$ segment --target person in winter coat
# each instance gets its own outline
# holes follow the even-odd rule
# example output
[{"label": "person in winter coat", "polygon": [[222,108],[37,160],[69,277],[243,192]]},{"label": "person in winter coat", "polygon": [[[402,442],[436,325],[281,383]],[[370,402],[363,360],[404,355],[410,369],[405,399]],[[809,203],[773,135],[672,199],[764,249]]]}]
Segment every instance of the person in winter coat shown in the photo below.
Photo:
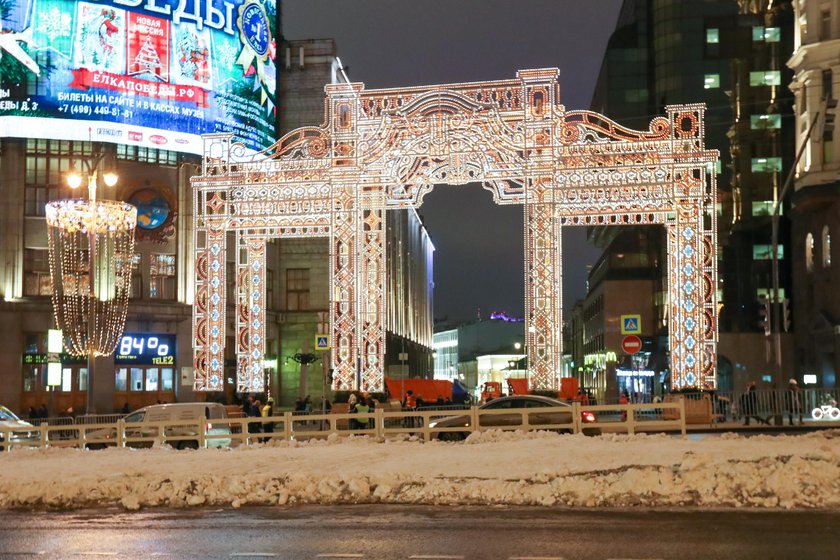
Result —
[{"label": "person in winter coat", "polygon": [[790,379],[788,387],[786,391],[785,400],[786,408],[788,412],[789,424],[794,425],[794,416],[798,416],[799,425],[803,425],[803,409],[801,399],[801,390],[796,379]]},{"label": "person in winter coat", "polygon": [[[354,406],[354,411],[358,414],[363,414],[367,415],[370,411],[370,407],[367,403],[367,401],[364,396],[360,396],[358,400]],[[353,429],[363,429],[367,428],[368,423],[369,419],[367,417],[362,419],[353,419]]]},{"label": "person in winter coat", "polygon": [[761,424],[770,425],[770,421],[758,415],[757,410],[758,403],[757,400],[756,385],[754,381],[748,384],[745,392],[741,397],[741,405],[745,421],[744,425],[747,426],[750,424],[750,419],[753,418]]},{"label": "person in winter coat", "polygon": [[[625,390],[621,392],[619,399],[619,405],[625,405],[629,403],[628,392]],[[622,422],[626,421],[627,417],[627,411],[622,409],[621,418]]]},{"label": "person in winter coat", "polygon": [[[274,415],[273,404],[274,406],[274,401],[273,397],[269,397],[265,405],[261,408],[260,413],[261,417],[266,418],[273,417]],[[263,422],[262,427],[262,431],[265,433],[273,433],[274,429],[274,425],[273,422]],[[264,437],[261,441],[265,442],[270,440],[272,438]]]}]

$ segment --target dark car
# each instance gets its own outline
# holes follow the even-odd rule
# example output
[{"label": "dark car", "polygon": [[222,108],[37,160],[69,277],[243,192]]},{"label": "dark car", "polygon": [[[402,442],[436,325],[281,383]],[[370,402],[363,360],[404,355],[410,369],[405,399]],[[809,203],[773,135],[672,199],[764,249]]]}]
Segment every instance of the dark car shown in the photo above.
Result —
[{"label": "dark car", "polygon": [[[546,409],[545,412],[528,412],[528,423],[533,426],[545,425],[572,424],[572,405],[552,398],[535,395],[517,395],[497,398],[479,407],[480,411],[501,411],[507,409]],[[508,414],[488,414],[480,416],[479,423],[481,427],[497,427],[518,426],[523,423],[523,416],[521,412],[512,412]],[[442,418],[430,422],[430,428],[445,428],[470,427],[470,415],[461,415]],[[442,440],[458,440],[465,439],[470,432],[449,431],[435,433],[431,436]],[[586,423],[591,423],[596,421],[595,415],[589,411],[581,413],[581,422]],[[595,427],[582,430],[587,435],[600,435],[600,429]],[[560,428],[564,431],[572,430]]]}]

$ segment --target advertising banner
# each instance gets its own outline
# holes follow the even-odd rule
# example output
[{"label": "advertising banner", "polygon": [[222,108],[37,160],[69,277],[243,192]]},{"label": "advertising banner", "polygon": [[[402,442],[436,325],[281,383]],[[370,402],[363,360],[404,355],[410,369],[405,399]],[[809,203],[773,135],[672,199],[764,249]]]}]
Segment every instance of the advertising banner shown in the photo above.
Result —
[{"label": "advertising banner", "polygon": [[201,133],[230,132],[250,149],[261,150],[274,142],[276,75],[275,27],[277,20],[275,0],[110,0],[98,2],[75,0],[0,0],[0,136],[103,141],[201,154]]}]

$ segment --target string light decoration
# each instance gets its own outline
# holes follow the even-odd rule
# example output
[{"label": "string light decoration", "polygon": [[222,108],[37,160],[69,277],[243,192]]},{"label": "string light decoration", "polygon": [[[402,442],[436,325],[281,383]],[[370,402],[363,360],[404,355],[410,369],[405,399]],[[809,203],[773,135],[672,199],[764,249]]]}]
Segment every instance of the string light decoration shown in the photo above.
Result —
[{"label": "string light decoration", "polygon": [[[666,106],[667,115],[654,118],[646,132],[627,129],[602,115],[587,111],[566,111],[559,98],[558,69],[519,70],[517,79],[396,89],[366,90],[361,83],[326,85],[326,124],[293,130],[266,151],[250,155],[227,134],[205,135],[202,174],[193,177],[196,275],[194,316],[195,390],[223,390],[225,306],[224,289],[225,236],[229,230],[244,238],[237,253],[243,271],[264,263],[264,254],[255,249],[271,238],[329,237],[331,262],[330,323],[333,336],[333,389],[379,391],[383,386],[386,305],[384,236],[387,209],[417,208],[436,184],[482,183],[497,203],[524,206],[525,269],[528,372],[531,388],[557,389],[562,353],[561,228],[565,226],[662,224],[667,228],[671,367],[674,387],[716,387],[716,178],[713,170],[719,152],[704,148],[704,104]],[[265,354],[262,333],[244,333],[241,321],[236,353],[240,364],[237,391],[254,391],[263,381],[247,364]],[[255,328],[265,324],[265,308],[257,298],[241,296],[252,289],[245,274],[237,275],[240,313]]]},{"label": "string light decoration", "polygon": [[[137,212],[135,207],[127,203],[96,199],[98,156],[94,161],[85,163],[88,173],[88,200],[77,199],[61,200],[48,203],[45,210],[48,236],[49,262],[52,287],[52,300],[56,323],[67,340],[67,350],[71,355],[88,355],[88,412],[92,410],[92,391],[93,386],[92,361],[94,357],[108,355],[114,352],[123,332],[127,314]],[[68,179],[71,187],[77,188],[82,184],[79,175],[71,175]],[[106,174],[105,181],[108,186],[116,184],[116,176]]]}]

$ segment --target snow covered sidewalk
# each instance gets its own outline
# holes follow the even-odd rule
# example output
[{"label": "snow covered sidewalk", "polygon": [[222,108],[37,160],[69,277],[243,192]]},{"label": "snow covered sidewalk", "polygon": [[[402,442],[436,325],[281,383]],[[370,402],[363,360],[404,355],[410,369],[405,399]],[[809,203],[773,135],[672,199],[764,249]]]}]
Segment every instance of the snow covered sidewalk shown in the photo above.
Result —
[{"label": "snow covered sidewalk", "polygon": [[20,449],[0,456],[0,508],[42,506],[69,508],[119,504],[128,509],[155,506],[182,507],[194,506],[291,505],[305,503],[501,504],[592,507],[601,506],[669,506],[792,508],[840,508],[840,430],[830,430],[795,436],[740,436],[732,434],[695,440],[663,435],[607,435],[598,437],[495,431],[474,434],[465,442],[377,441],[359,437],[306,442],[280,442],[226,450],[175,451],[167,447],[144,450],[118,449],[87,451],[72,449]]}]

